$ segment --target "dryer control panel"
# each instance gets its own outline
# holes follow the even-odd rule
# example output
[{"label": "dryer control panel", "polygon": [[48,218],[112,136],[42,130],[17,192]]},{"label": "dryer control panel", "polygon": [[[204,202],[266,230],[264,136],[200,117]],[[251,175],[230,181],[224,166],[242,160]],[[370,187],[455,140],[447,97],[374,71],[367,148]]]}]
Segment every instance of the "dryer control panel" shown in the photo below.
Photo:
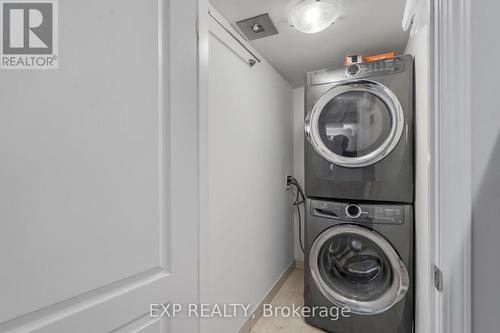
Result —
[{"label": "dryer control panel", "polygon": [[387,72],[399,72],[404,70],[404,63],[401,58],[397,57],[396,58],[388,59],[377,61],[362,64],[366,73]]},{"label": "dryer control panel", "polygon": [[353,64],[346,67],[344,66],[333,69],[318,70],[307,74],[307,78],[310,85],[317,85],[357,78],[364,78],[387,74],[403,72],[405,68],[405,58],[408,58],[412,56],[400,56],[393,58],[364,63]]},{"label": "dryer control panel", "polygon": [[391,224],[402,224],[404,221],[404,205],[378,204],[351,203],[347,202],[336,202],[315,200],[311,200],[310,205],[310,214],[314,216],[345,221],[352,221],[358,223]]}]

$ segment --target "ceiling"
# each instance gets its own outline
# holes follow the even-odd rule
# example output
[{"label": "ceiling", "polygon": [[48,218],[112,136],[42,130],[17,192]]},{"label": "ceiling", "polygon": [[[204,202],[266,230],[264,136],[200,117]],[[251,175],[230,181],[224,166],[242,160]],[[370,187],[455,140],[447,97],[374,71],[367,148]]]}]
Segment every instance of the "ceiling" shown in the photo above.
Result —
[{"label": "ceiling", "polygon": [[286,12],[292,2],[301,2],[296,0],[211,0],[212,5],[238,30],[235,22],[247,18],[265,13],[269,14],[279,33],[279,34],[251,41],[251,45],[294,87],[300,87],[304,85],[305,72],[313,70],[341,65],[346,54],[360,54],[365,55],[382,53],[393,51],[397,54],[403,53],[408,39],[408,32],[402,31],[401,24],[406,0],[341,0],[342,10],[340,18],[331,26],[325,30],[316,34],[304,34],[294,29],[288,25]]}]

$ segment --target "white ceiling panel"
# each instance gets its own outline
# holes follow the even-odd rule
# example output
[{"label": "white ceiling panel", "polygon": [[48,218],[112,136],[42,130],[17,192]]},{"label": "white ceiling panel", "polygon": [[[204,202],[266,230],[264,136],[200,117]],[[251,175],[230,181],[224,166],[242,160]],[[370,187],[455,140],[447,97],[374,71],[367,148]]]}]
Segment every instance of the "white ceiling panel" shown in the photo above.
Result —
[{"label": "white ceiling panel", "polygon": [[404,51],[408,38],[408,33],[402,30],[401,25],[405,0],[342,0],[342,15],[331,27],[317,34],[303,34],[288,25],[286,8],[290,6],[290,0],[211,0],[212,5],[237,29],[235,22],[240,20],[265,13],[269,14],[279,33],[275,35],[251,41],[251,45],[294,87],[303,86],[306,71],[342,65],[345,54],[360,54],[367,55],[393,51],[400,55]]}]

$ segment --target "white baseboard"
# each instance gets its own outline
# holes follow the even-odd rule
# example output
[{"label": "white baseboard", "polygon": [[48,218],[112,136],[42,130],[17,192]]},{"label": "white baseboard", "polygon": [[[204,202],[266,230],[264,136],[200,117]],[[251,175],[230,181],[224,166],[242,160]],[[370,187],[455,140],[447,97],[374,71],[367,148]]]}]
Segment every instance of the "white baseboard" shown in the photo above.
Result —
[{"label": "white baseboard", "polygon": [[304,270],[304,261],[302,260],[295,260],[295,268],[297,269]]},{"label": "white baseboard", "polygon": [[294,270],[295,268],[299,268],[296,261],[293,261],[282,273],[272,287],[266,294],[258,304],[250,315],[245,321],[241,328],[238,331],[238,333],[249,333],[254,326],[261,317],[263,313],[263,308],[264,304],[269,304],[276,295],[285,282]]}]

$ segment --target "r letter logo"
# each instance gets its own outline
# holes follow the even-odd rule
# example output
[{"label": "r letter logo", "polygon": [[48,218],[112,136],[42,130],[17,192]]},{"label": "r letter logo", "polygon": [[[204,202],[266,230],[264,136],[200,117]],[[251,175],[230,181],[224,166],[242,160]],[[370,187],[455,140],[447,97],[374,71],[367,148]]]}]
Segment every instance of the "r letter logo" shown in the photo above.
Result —
[{"label": "r letter logo", "polygon": [[0,66],[1,69],[58,69],[58,31],[57,0],[33,0],[29,1],[13,0],[0,0],[1,35],[0,52],[1,59]]}]

